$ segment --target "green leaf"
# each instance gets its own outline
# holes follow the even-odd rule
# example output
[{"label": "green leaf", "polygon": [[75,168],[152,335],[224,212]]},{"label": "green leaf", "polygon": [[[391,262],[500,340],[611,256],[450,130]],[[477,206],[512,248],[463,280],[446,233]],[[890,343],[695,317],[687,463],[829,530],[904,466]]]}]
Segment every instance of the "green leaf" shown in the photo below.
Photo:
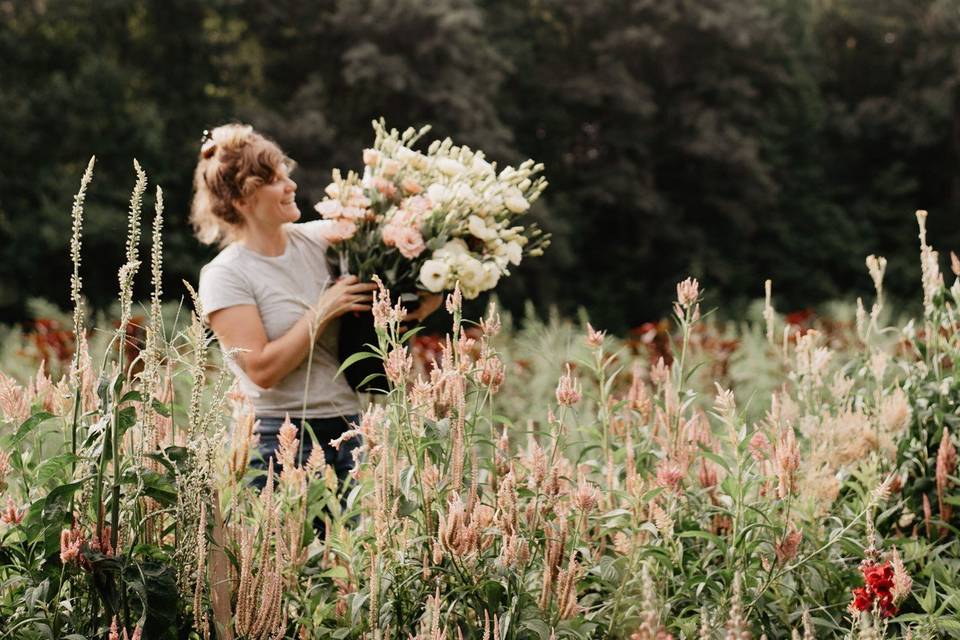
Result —
[{"label": "green leaf", "polygon": [[119,401],[121,404],[125,402],[134,401],[142,401],[142,394],[137,390],[131,390],[126,393]]},{"label": "green leaf", "polygon": [[357,386],[360,388],[364,388],[364,387],[378,378],[385,378],[384,374],[380,373],[371,373],[364,378]]},{"label": "green leaf", "polygon": [[163,403],[156,399],[154,399],[151,404],[152,408],[160,415],[164,417],[169,417],[172,415],[172,411],[170,405]]},{"label": "green leaf", "polygon": [[47,412],[40,412],[32,415],[23,422],[19,427],[12,440],[13,445],[17,444],[39,425],[46,421],[56,417],[52,414]]},{"label": "green leaf", "polygon": [[426,328],[422,324],[405,332],[400,339],[400,345],[404,344],[411,339],[417,334]]},{"label": "green leaf", "polygon": [[951,637],[960,637],[960,621],[948,618],[941,618],[936,621],[936,625],[940,630],[952,632]]},{"label": "green leaf", "polygon": [[935,579],[931,576],[925,595],[920,599],[918,599],[921,606],[925,612],[930,613],[934,610],[936,599]]},{"label": "green leaf", "polygon": [[538,619],[526,619],[519,625],[521,629],[526,629],[534,632],[539,636],[540,640],[550,640],[552,631],[550,627],[545,621]]},{"label": "green leaf", "polygon": [[340,376],[341,373],[354,364],[365,359],[372,358],[379,358],[380,356],[376,353],[364,351],[356,353],[348,357],[341,365],[335,374],[334,379]]},{"label": "green leaf", "polygon": [[66,470],[70,463],[78,460],[80,458],[70,453],[65,453],[46,459],[40,464],[36,470],[35,483],[38,485],[44,485],[61,471]]},{"label": "green leaf", "polygon": [[723,539],[716,535],[706,531],[698,530],[688,530],[680,532],[677,536],[679,538],[699,538],[707,540],[719,546],[723,545]]},{"label": "green leaf", "polygon": [[320,578],[345,579],[349,576],[346,568],[342,566],[338,565],[331,568],[319,574]]}]

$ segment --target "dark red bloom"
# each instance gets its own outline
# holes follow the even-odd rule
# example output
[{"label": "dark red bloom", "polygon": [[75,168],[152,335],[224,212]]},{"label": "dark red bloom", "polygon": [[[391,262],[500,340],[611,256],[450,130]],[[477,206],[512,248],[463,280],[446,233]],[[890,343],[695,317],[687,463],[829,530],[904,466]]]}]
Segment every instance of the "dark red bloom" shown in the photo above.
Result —
[{"label": "dark red bloom", "polygon": [[872,609],[873,599],[872,593],[865,587],[858,587],[853,589],[853,593],[854,597],[853,606],[860,611],[868,611]]},{"label": "dark red bloom", "polygon": [[868,611],[872,609],[875,601],[881,617],[891,617],[896,614],[897,609],[893,602],[892,594],[894,571],[890,563],[886,562],[881,564],[871,563],[863,565],[861,569],[864,578],[865,586],[853,589],[854,600],[851,606],[861,611]]},{"label": "dark red bloom", "polygon": [[866,585],[879,597],[883,595],[888,595],[893,587],[893,581],[894,571],[889,562],[881,564],[873,564],[863,567],[862,571]]}]

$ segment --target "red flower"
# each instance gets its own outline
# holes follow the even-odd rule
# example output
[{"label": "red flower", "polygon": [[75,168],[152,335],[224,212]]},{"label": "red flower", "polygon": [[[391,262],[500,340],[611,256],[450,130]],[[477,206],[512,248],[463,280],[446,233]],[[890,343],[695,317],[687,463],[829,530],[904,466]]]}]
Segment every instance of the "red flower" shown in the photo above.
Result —
[{"label": "red flower", "polygon": [[866,585],[879,597],[883,595],[888,595],[893,587],[893,581],[894,571],[890,563],[885,563],[881,564],[871,564],[863,567],[862,571]]},{"label": "red flower", "polygon": [[872,609],[873,599],[872,593],[865,587],[858,587],[853,589],[853,593],[854,597],[853,606],[860,611],[868,611]]},{"label": "red flower", "polygon": [[851,606],[860,611],[868,611],[872,609],[875,601],[881,617],[891,617],[896,614],[897,609],[893,602],[892,590],[893,586],[894,568],[887,562],[882,564],[869,563],[862,566],[861,570],[864,578],[865,586],[853,589],[854,600]]}]

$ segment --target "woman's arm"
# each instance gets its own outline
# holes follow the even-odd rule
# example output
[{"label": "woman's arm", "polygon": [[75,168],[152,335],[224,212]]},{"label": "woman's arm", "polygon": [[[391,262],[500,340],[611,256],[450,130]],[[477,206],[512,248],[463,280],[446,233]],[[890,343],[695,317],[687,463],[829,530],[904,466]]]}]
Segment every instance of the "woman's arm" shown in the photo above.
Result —
[{"label": "woman's arm", "polygon": [[410,312],[404,317],[404,321],[422,321],[437,310],[443,303],[443,298],[442,294],[420,292],[420,303],[414,311]]},{"label": "woman's arm", "polygon": [[309,353],[312,324],[317,322],[314,336],[319,336],[333,319],[350,311],[366,311],[370,309],[370,292],[377,287],[370,283],[358,283],[356,276],[347,276],[337,281],[320,296],[315,309],[309,309],[285,334],[274,340],[269,341],[256,305],[238,305],[212,312],[209,317],[210,326],[224,350],[235,350],[238,364],[252,382],[263,388],[271,388],[302,363]]}]

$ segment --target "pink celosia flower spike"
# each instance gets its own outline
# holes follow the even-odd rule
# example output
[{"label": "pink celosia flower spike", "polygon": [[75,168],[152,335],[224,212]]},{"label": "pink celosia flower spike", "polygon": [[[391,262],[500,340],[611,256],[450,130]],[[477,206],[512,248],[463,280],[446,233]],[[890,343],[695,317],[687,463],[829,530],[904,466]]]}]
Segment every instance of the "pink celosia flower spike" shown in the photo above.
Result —
[{"label": "pink celosia flower spike", "polygon": [[579,402],[582,396],[581,386],[572,373],[569,362],[566,366],[566,372],[560,379],[556,391],[556,399],[561,406],[571,406]]},{"label": "pink celosia flower spike", "polygon": [[588,346],[595,349],[601,347],[603,343],[605,335],[605,331],[598,331],[594,329],[590,323],[587,323],[587,331],[586,342]]},{"label": "pink celosia flower spike", "polygon": [[7,524],[17,525],[21,523],[25,513],[25,509],[17,510],[12,498],[8,495],[7,500],[7,504],[5,509],[0,516],[0,520]]}]

